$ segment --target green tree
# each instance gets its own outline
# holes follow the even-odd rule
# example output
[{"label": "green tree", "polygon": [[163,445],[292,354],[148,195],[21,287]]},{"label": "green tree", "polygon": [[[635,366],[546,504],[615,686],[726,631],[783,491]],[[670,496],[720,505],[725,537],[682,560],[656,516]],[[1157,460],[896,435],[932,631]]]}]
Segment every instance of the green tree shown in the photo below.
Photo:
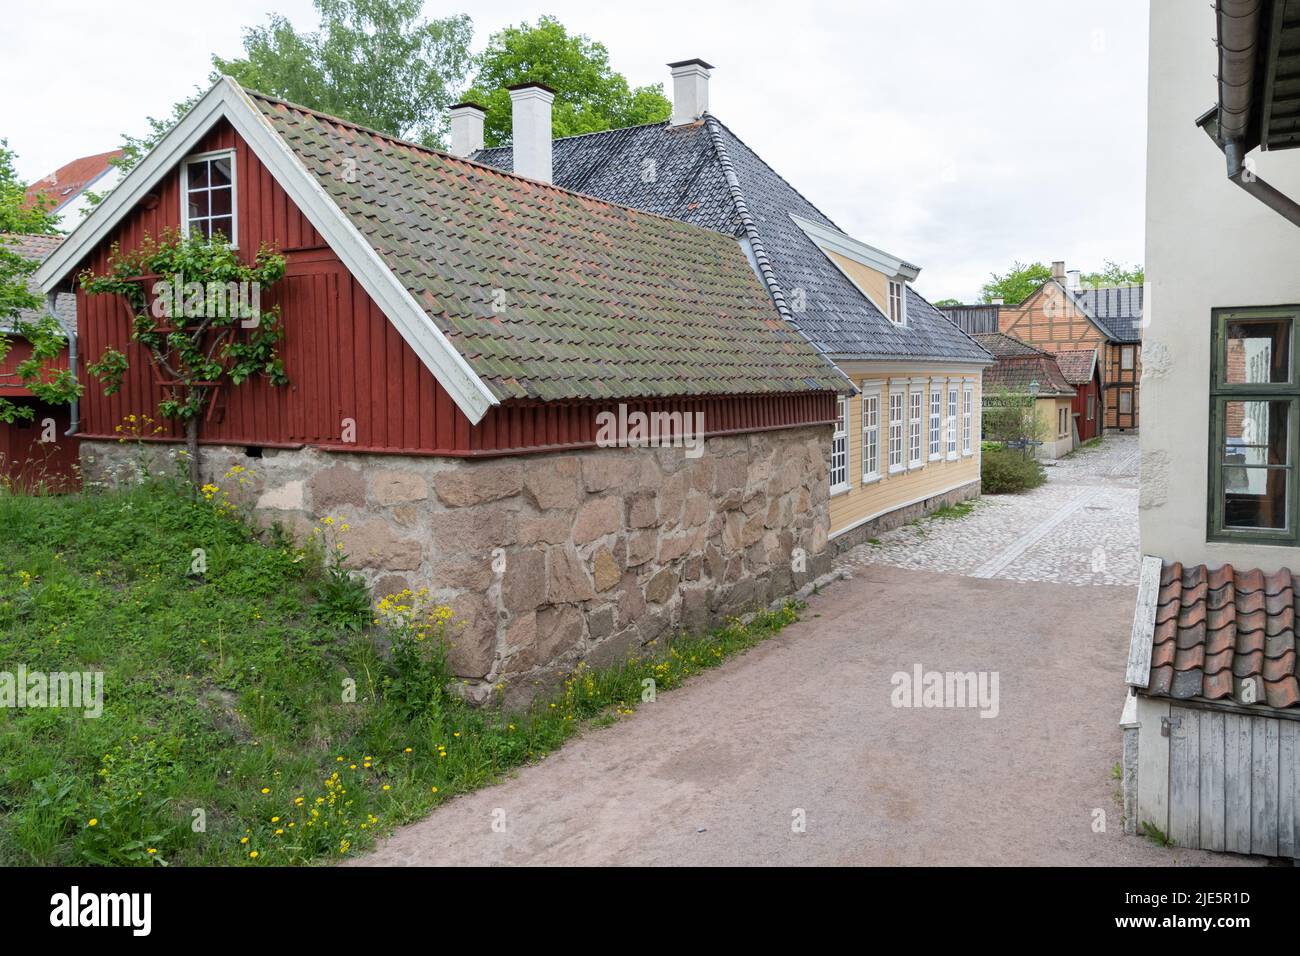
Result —
[{"label": "green tree", "polygon": [[937,308],[943,309],[944,308],[959,306],[963,304],[959,300],[951,298],[944,298],[931,303]]},{"label": "green tree", "polygon": [[[244,56],[229,60],[213,55],[209,85],[225,73],[247,87],[395,136],[434,146],[441,145],[446,127],[446,109],[464,83],[471,64],[472,21],[464,14],[426,21],[421,15],[422,0],[313,0],[321,20],[317,31],[299,33],[283,15],[272,14],[265,25],[244,30]],[[188,111],[205,91],[197,88],[194,94],[177,104],[162,118],[148,117],[146,134],[122,136],[123,157],[115,162],[129,171]]]},{"label": "green tree", "polygon": [[[28,287],[28,280],[40,263],[16,252],[11,238],[17,234],[57,234],[57,229],[46,197],[40,196],[31,206],[26,202],[25,189],[14,168],[14,154],[8,147],[6,140],[0,139],[0,333],[0,362],[12,351],[14,337],[22,337],[32,346],[32,356],[17,364],[13,372],[0,374],[0,385],[24,387],[39,399],[49,404],[67,404],[80,394],[80,387],[69,370],[55,368],[50,364],[66,347],[65,334],[57,321],[44,312],[44,299]],[[0,396],[0,423],[34,419],[33,409]],[[41,316],[35,320],[23,319],[24,312],[36,312]]]},{"label": "green tree", "polygon": [[507,87],[530,81],[543,83],[557,92],[552,117],[554,136],[561,137],[662,121],[671,115],[671,105],[660,84],[631,88],[624,76],[611,69],[607,47],[581,34],[571,35],[556,18],[544,15],[533,25],[509,26],[492,35],[484,52],[477,58],[477,74],[463,97],[485,107],[485,143],[490,147],[510,143],[511,107]]},{"label": "green tree", "polygon": [[1136,264],[1130,268],[1121,265],[1107,258],[1104,268],[1097,272],[1082,274],[1079,281],[1086,287],[1132,285],[1142,285],[1146,281],[1143,264]]},{"label": "green tree", "polygon": [[1051,268],[1038,261],[1027,265],[1017,260],[1005,274],[992,273],[981,290],[983,302],[990,303],[995,297],[1002,297],[1006,305],[1016,305],[1025,300],[1045,282],[1051,278]]},{"label": "green tree", "polygon": [[[200,477],[199,434],[208,406],[221,388],[237,386],[259,374],[277,387],[289,383],[277,348],[284,335],[278,306],[262,311],[260,298],[284,275],[285,258],[263,245],[248,265],[219,233],[210,240],[199,234],[184,239],[173,231],[157,241],[147,238],[139,248],[125,253],[114,246],[106,273],[96,276],[88,270],[79,277],[86,293],[124,296],[133,314],[131,338],[148,352],[165,394],[158,408],[161,416],[182,422],[186,433],[190,479],[197,489]],[[128,367],[127,356],[110,345],[87,370],[104,383],[106,395],[118,391]]]}]

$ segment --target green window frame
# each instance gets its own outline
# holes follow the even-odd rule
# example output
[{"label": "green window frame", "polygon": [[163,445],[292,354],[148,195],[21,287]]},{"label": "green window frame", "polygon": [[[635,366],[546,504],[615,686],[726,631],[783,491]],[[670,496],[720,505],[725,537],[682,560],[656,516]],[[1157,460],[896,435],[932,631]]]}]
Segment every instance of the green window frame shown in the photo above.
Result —
[{"label": "green window frame", "polygon": [[[1267,545],[1295,546],[1300,543],[1300,397],[1300,305],[1262,308],[1228,308],[1212,310],[1207,540]],[[1228,355],[1229,327],[1238,324],[1285,329],[1285,343],[1275,351],[1258,352],[1253,359],[1266,359],[1268,367],[1255,366],[1255,374],[1265,371],[1268,381],[1248,381],[1246,349],[1236,350],[1231,363]],[[1261,508],[1282,506],[1285,513],[1279,527],[1241,523],[1233,515],[1250,514],[1252,500]],[[1233,341],[1264,340],[1259,335]],[[1285,421],[1273,423],[1280,412]],[[1281,489],[1268,487],[1281,482]],[[1254,490],[1263,484],[1263,494]],[[1251,419],[1249,431],[1245,420]]]}]

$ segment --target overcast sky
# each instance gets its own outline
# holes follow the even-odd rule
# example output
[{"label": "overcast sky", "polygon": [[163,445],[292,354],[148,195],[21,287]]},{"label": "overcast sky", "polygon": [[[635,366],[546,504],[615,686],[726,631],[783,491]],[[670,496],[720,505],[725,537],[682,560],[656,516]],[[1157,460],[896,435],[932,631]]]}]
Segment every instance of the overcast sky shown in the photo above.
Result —
[{"label": "overcast sky", "polygon": [[[1019,261],[1062,259],[1089,272],[1108,258],[1131,264],[1142,259],[1147,29],[1147,0],[866,0],[844,3],[755,0],[739,3],[663,0],[645,4],[477,0],[472,6],[439,0],[424,4],[430,18],[471,9],[477,51],[497,28],[548,13],[609,47],[613,65],[635,85],[662,81],[671,93],[665,62],[697,56],[714,64],[710,110],[846,232],[923,267],[917,286],[927,297],[973,300],[988,274]],[[240,55],[242,30],[278,10],[302,30],[317,24],[310,0],[227,0],[215,6],[138,0],[59,0],[9,8],[0,42],[0,134],[18,154],[19,175],[33,181],[73,158],[118,147],[123,131],[142,132],[146,115],[162,115],[207,78],[211,54]]]}]

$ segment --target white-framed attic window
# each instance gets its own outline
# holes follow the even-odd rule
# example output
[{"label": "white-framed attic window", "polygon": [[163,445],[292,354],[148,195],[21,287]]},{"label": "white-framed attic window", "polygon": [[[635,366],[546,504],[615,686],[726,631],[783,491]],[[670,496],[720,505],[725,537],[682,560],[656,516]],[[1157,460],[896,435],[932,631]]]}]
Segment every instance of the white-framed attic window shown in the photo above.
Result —
[{"label": "white-framed attic window", "polygon": [[237,194],[235,152],[228,149],[188,156],[181,164],[181,230],[183,235],[190,236],[197,233],[207,238],[218,232],[225,236],[232,247],[238,247]]},{"label": "white-framed attic window", "polygon": [[897,279],[889,279],[888,284],[888,318],[893,324],[906,325],[906,289],[904,281]]}]

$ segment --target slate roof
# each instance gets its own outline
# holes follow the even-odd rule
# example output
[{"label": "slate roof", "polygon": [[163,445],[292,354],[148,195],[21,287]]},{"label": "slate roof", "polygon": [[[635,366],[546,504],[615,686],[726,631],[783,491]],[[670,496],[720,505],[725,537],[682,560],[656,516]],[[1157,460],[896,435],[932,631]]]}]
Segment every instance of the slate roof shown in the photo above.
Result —
[{"label": "slate roof", "polygon": [[1259,570],[1236,570],[1230,565],[1216,568],[1165,561],[1162,567],[1158,594],[1147,695],[1180,699],[1200,698],[1242,705],[1255,704],[1277,708],[1300,707],[1300,673],[1297,669],[1296,620],[1300,579],[1286,568],[1267,575]]},{"label": "slate roof", "polygon": [[[61,235],[10,234],[0,234],[0,245],[28,260],[40,261],[50,254],[65,238]],[[65,331],[76,330],[75,294],[59,293],[56,300],[55,314]],[[18,317],[18,321],[32,323],[38,321],[44,312],[33,310],[23,310]],[[0,332],[10,332],[14,325],[6,318],[0,316]],[[29,280],[28,287],[31,292],[43,300],[44,296],[37,285]]]},{"label": "slate roof", "polygon": [[1056,351],[1055,356],[1058,364],[1066,381],[1073,385],[1086,385],[1093,379],[1097,357],[1097,349],[1070,349]]},{"label": "slate roof", "polygon": [[[757,156],[717,118],[707,113],[700,121],[680,127],[662,123],[557,139],[552,146],[555,184],[716,230],[747,242],[770,293],[783,315],[823,351],[838,358],[941,359],[987,363],[989,356],[909,285],[906,326],[894,324],[843,274],[791,218],[792,214],[839,232],[835,224]],[[477,152],[474,159],[505,170],[512,167],[512,148],[504,147]],[[792,306],[800,299],[806,307],[798,312]]]},{"label": "slate roof", "polygon": [[1079,308],[1092,318],[1115,340],[1122,342],[1140,342],[1141,338],[1144,286],[1124,286],[1120,287],[1102,287],[1067,290]]},{"label": "slate roof", "polygon": [[[305,166],[498,399],[560,400],[847,390],[848,381],[782,320],[738,245],[723,234],[643,211],[630,209],[417,146],[250,91],[249,96]],[[344,159],[355,160],[360,176],[343,176]]]},{"label": "slate roof", "polygon": [[120,149],[73,160],[29,185],[25,193],[25,203],[31,205],[39,194],[45,194],[52,204],[48,211],[55,212],[108,172],[110,168],[110,161],[123,155]]}]

